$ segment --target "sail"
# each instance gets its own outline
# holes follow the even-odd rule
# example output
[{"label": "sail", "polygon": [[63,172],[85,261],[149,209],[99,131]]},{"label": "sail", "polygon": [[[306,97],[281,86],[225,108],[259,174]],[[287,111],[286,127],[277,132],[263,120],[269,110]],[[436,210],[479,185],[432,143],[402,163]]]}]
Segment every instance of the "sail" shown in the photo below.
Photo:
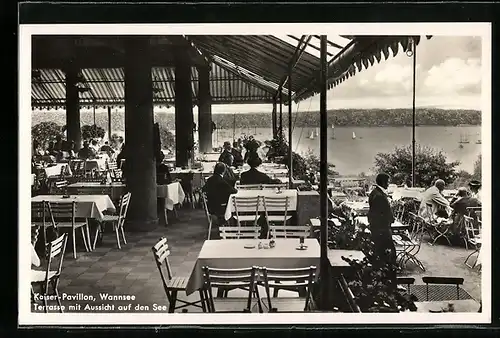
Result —
[{"label": "sail", "polygon": [[352,138],[355,139],[356,139],[356,135],[354,131],[352,134]]},{"label": "sail", "polygon": [[319,132],[317,127],[315,130],[315,134],[314,134],[316,137],[319,136]]},{"label": "sail", "polygon": [[309,139],[314,139],[314,133],[312,130],[311,133],[309,137]]}]

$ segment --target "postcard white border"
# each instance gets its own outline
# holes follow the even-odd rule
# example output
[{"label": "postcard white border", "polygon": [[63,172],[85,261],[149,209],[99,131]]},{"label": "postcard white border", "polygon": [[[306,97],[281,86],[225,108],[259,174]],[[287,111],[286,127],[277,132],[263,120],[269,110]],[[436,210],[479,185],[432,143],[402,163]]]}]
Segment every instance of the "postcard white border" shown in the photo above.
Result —
[{"label": "postcard white border", "polygon": [[482,166],[484,222],[483,233],[484,238],[491,238],[491,165],[491,23],[356,23],[322,24],[308,23],[280,24],[139,24],[33,25],[20,25],[19,32],[19,146],[19,245],[19,318],[19,325],[203,325],[242,324],[390,324],[402,323],[440,324],[491,323],[491,241],[484,241],[482,249],[482,300],[483,312],[462,314],[457,313],[429,314],[418,313],[392,314],[365,313],[361,314],[337,313],[257,314],[167,314],[163,313],[131,314],[90,314],[85,313],[69,314],[48,314],[32,313],[30,307],[29,279],[30,269],[30,233],[28,224],[30,223],[30,163],[31,103],[31,36],[43,34],[48,35],[68,35],[77,34],[100,35],[220,35],[224,34],[241,35],[289,34],[364,35],[429,35],[452,36],[480,36],[482,40]]}]

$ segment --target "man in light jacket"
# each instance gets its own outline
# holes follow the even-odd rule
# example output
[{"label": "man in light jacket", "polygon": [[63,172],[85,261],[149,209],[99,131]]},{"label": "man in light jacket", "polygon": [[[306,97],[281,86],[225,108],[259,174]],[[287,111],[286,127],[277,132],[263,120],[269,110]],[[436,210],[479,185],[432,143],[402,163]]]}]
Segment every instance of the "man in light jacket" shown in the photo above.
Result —
[{"label": "man in light jacket", "polygon": [[433,219],[436,217],[436,213],[440,210],[445,210],[449,216],[451,212],[449,201],[441,194],[445,187],[445,183],[442,179],[438,179],[433,186],[429,188],[424,192],[422,194],[422,198],[419,211],[419,215],[425,219]]}]

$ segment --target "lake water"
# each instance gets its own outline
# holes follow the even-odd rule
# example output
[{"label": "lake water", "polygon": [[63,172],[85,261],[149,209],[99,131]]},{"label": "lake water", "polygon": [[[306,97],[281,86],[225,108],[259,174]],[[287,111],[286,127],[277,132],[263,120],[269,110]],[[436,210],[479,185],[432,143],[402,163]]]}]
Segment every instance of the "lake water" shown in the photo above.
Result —
[{"label": "lake water", "polygon": [[[397,146],[411,145],[412,133],[411,127],[335,127],[334,129],[328,128],[328,161],[336,165],[336,171],[343,175],[357,174],[362,172],[369,173],[374,164],[374,156],[380,152],[389,152]],[[474,163],[481,152],[481,144],[476,144],[476,141],[481,140],[481,126],[450,127],[436,126],[417,126],[416,131],[416,143],[425,146],[430,146],[441,150],[446,154],[449,161],[461,161],[459,168],[469,172],[473,171]],[[296,128],[293,132],[292,145],[295,152],[306,153],[309,149],[319,155],[319,137],[309,139],[310,134],[316,129],[313,128]],[[245,129],[236,129],[234,133],[237,139],[243,134],[250,135],[261,141],[272,139],[272,128],[247,128]],[[223,141],[233,141],[233,130],[223,129],[214,132],[213,137],[214,146],[223,144]],[[462,135],[467,135],[470,143],[463,144],[463,148],[458,147]],[[351,138],[354,131],[356,139]],[[288,135],[287,129],[284,134]]]}]

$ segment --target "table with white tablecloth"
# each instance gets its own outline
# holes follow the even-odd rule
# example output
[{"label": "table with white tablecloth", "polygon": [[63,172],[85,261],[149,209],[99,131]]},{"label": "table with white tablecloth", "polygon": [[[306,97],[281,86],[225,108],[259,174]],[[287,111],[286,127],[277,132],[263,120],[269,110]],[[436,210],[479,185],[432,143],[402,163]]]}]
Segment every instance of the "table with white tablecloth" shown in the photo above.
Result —
[{"label": "table with white tablecloth", "polygon": [[60,195],[39,195],[31,198],[31,202],[40,202],[45,201],[51,203],[69,203],[76,202],[76,212],[75,216],[81,218],[91,218],[100,221],[103,219],[103,211],[116,212],[116,208],[108,195],[70,195],[67,199]]},{"label": "table with white tablecloth", "polygon": [[[272,268],[303,268],[311,266],[319,267],[320,251],[320,247],[317,239],[305,239],[304,243],[307,247],[307,250],[297,250],[299,243],[299,239],[285,239],[279,238],[275,239],[276,245],[274,248],[264,249],[258,249],[258,243],[263,240],[249,239],[211,240],[206,240],[203,245],[189,279],[186,289],[188,295],[200,289],[203,284],[203,267],[208,266],[214,268],[230,269],[243,268],[258,266]],[[244,248],[249,244],[255,245],[255,247],[250,249]]]},{"label": "table with white tablecloth", "polygon": [[[289,197],[289,206],[287,211],[297,211],[297,189],[284,189],[279,193],[273,189],[265,189],[263,190],[240,190],[235,194],[233,194],[229,197],[225,213],[225,219],[228,220],[231,218],[233,212],[235,212],[234,207],[232,200],[233,196],[240,197],[283,197]],[[240,208],[239,211],[246,212],[250,212],[255,211],[254,209],[244,208]],[[261,199],[259,206],[259,211],[264,211],[264,207]],[[277,210],[274,208],[268,208],[268,211],[285,211],[283,210]]]},{"label": "table with white tablecloth", "polygon": [[65,169],[64,169],[66,174],[70,174],[70,169],[68,165],[68,163],[55,163],[57,164],[43,168],[43,169],[45,173],[46,177],[57,176],[61,174],[61,168],[65,167]]}]

